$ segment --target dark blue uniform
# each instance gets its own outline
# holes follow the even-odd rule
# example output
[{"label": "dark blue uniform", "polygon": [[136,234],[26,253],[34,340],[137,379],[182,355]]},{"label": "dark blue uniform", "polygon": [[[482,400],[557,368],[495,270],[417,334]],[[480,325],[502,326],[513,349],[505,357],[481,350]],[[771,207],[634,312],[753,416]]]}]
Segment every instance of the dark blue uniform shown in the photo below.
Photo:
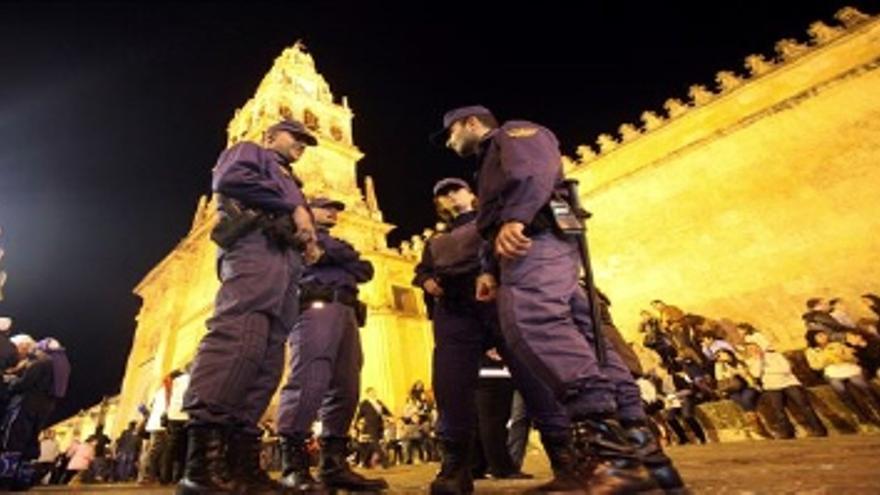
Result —
[{"label": "dark blue uniform", "polygon": [[432,381],[439,412],[437,435],[442,439],[466,443],[474,431],[476,416],[475,394],[477,389],[481,359],[488,348],[496,347],[505,359],[515,384],[527,401],[529,413],[535,418],[536,424],[543,433],[565,431],[569,425],[568,419],[549,389],[534,376],[516,356],[509,353],[500,337],[496,304],[475,301],[475,281],[481,270],[480,251],[486,243],[478,236],[475,227],[476,211],[458,215],[452,223],[450,232],[441,234],[429,240],[417,268],[413,284],[421,288],[427,279],[436,279],[445,293],[435,301],[432,315],[435,345],[433,359]]},{"label": "dark blue uniform", "polygon": [[[243,432],[259,434],[257,424],[278,384],[283,368],[284,343],[298,313],[298,285],[302,264],[300,252],[271,241],[261,229],[254,229],[228,248],[219,250],[219,274],[221,286],[216,297],[214,314],[207,322],[208,331],[200,342],[193,364],[190,384],[184,399],[184,408],[195,425],[234,425]],[[305,200],[284,159],[280,154],[251,142],[242,142],[222,152],[213,171],[212,190],[246,207],[278,215],[290,215],[296,207],[305,205]],[[221,217],[228,213],[221,209]]]},{"label": "dark blue uniform", "polygon": [[358,292],[357,285],[371,280],[374,272],[372,264],[360,258],[360,254],[349,243],[331,236],[326,230],[318,230],[318,240],[324,254],[315,264],[307,267],[302,280],[303,300],[306,304],[290,335],[291,368],[287,383],[282,387],[277,432],[286,437],[303,437],[309,434],[316,417],[320,416],[323,438],[346,438],[359,401],[360,375],[363,359],[355,308]]},{"label": "dark blue uniform", "polygon": [[574,239],[563,239],[554,234],[547,225],[535,226],[534,222],[563,178],[558,142],[551,131],[531,122],[511,121],[488,133],[481,142],[478,154],[480,164],[478,182],[479,212],[476,222],[481,234],[491,242],[500,226],[509,221],[519,221],[527,226],[526,233],[533,241],[528,253],[522,257],[499,260],[500,282],[497,301],[502,332],[510,351],[548,384],[563,403],[572,417],[614,413],[623,419],[644,419],[638,388],[619,356],[606,342],[607,364],[600,367],[595,355],[593,326],[590,317],[590,304],[578,282],[579,264],[578,245]]}]

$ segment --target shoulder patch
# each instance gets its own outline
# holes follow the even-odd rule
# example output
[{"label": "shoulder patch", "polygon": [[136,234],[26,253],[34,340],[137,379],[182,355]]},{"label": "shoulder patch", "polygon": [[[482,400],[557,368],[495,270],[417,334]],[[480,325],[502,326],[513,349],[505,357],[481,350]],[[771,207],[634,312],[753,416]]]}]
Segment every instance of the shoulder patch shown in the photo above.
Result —
[{"label": "shoulder patch", "polygon": [[518,127],[505,130],[505,131],[508,136],[512,138],[525,138],[534,136],[538,132],[538,128],[534,127]]}]

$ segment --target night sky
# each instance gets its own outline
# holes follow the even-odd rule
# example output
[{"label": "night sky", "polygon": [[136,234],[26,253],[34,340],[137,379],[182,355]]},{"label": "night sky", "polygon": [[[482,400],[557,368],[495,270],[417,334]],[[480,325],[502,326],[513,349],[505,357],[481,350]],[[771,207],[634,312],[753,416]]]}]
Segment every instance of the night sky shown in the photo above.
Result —
[{"label": "night sky", "polygon": [[565,154],[626,122],[637,124],[643,110],[661,111],[667,97],[687,98],[687,87],[698,82],[712,88],[717,70],[744,72],[743,59],[752,52],[772,56],[774,42],[783,38],[807,39],[806,28],[815,19],[834,24],[833,13],[846,4],[872,14],[880,11],[878,2],[830,0],[818,2],[571,2],[571,9],[550,8],[551,2],[489,4],[461,2],[422,3],[408,11],[391,11],[365,1],[350,9],[341,2],[295,2],[231,4],[0,4],[0,223],[8,280],[0,314],[14,316],[17,330],[39,337],[54,336],[66,345],[74,367],[69,397],[56,409],[56,418],[65,417],[119,391],[140,302],[131,289],[187,234],[198,197],[209,192],[210,169],[226,141],[225,130],[234,110],[248,100],[280,51],[302,38],[337,98],[346,94],[355,113],[354,141],[367,156],[359,163],[359,176],[373,175],[385,219],[399,227],[390,235],[393,245],[433,223],[429,193],[434,180],[447,175],[471,176],[468,164],[427,145],[426,135],[439,126],[441,114],[451,106],[480,103],[490,107],[501,120],[524,118],[546,125],[558,134]]}]

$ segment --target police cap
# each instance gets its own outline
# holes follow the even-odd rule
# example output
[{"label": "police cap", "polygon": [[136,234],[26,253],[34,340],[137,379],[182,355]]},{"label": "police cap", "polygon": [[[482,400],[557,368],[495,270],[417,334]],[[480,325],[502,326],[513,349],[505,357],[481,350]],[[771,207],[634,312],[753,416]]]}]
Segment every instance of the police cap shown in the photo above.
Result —
[{"label": "police cap", "polygon": [[334,200],[324,197],[318,197],[311,200],[309,204],[310,208],[335,209],[338,211],[345,211],[345,205],[342,201]]},{"label": "police cap", "polygon": [[446,135],[450,127],[457,121],[471,116],[484,115],[494,117],[491,111],[483,105],[472,105],[460,107],[447,111],[443,117],[443,128],[431,134],[429,139],[433,144],[442,145],[445,140]]},{"label": "police cap", "polygon": [[470,186],[467,182],[459,178],[451,177],[439,180],[433,187],[433,195],[436,197],[446,194],[451,191],[464,188],[470,190]]},{"label": "police cap", "polygon": [[317,144],[317,140],[301,122],[290,119],[285,119],[271,126],[267,129],[267,133],[270,133],[281,130],[289,132],[296,137],[296,138],[309,146],[314,146]]}]

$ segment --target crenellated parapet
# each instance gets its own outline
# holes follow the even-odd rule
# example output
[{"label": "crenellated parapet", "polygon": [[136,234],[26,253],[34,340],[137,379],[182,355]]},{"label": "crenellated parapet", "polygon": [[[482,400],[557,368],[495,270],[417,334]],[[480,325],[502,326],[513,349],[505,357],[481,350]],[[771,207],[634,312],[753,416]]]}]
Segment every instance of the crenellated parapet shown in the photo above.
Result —
[{"label": "crenellated parapet", "polygon": [[594,145],[584,144],[577,147],[576,158],[569,158],[576,168],[595,161],[612,152],[618,152],[649,134],[656,132],[697,111],[711,107],[725,97],[737,94],[745,87],[751,85],[800,61],[814,52],[860,30],[876,19],[851,7],[846,7],[839,10],[834,16],[838,24],[830,25],[822,21],[811,23],[807,30],[808,39],[802,40],[791,38],[780,39],[774,46],[774,53],[770,56],[762,54],[751,54],[745,57],[743,67],[745,71],[725,70],[718,71],[712,85],[694,84],[689,87],[686,98],[672,97],[666,100],[661,111],[646,111],[641,114],[639,124],[625,123],[618,126],[617,132],[599,134]]}]

